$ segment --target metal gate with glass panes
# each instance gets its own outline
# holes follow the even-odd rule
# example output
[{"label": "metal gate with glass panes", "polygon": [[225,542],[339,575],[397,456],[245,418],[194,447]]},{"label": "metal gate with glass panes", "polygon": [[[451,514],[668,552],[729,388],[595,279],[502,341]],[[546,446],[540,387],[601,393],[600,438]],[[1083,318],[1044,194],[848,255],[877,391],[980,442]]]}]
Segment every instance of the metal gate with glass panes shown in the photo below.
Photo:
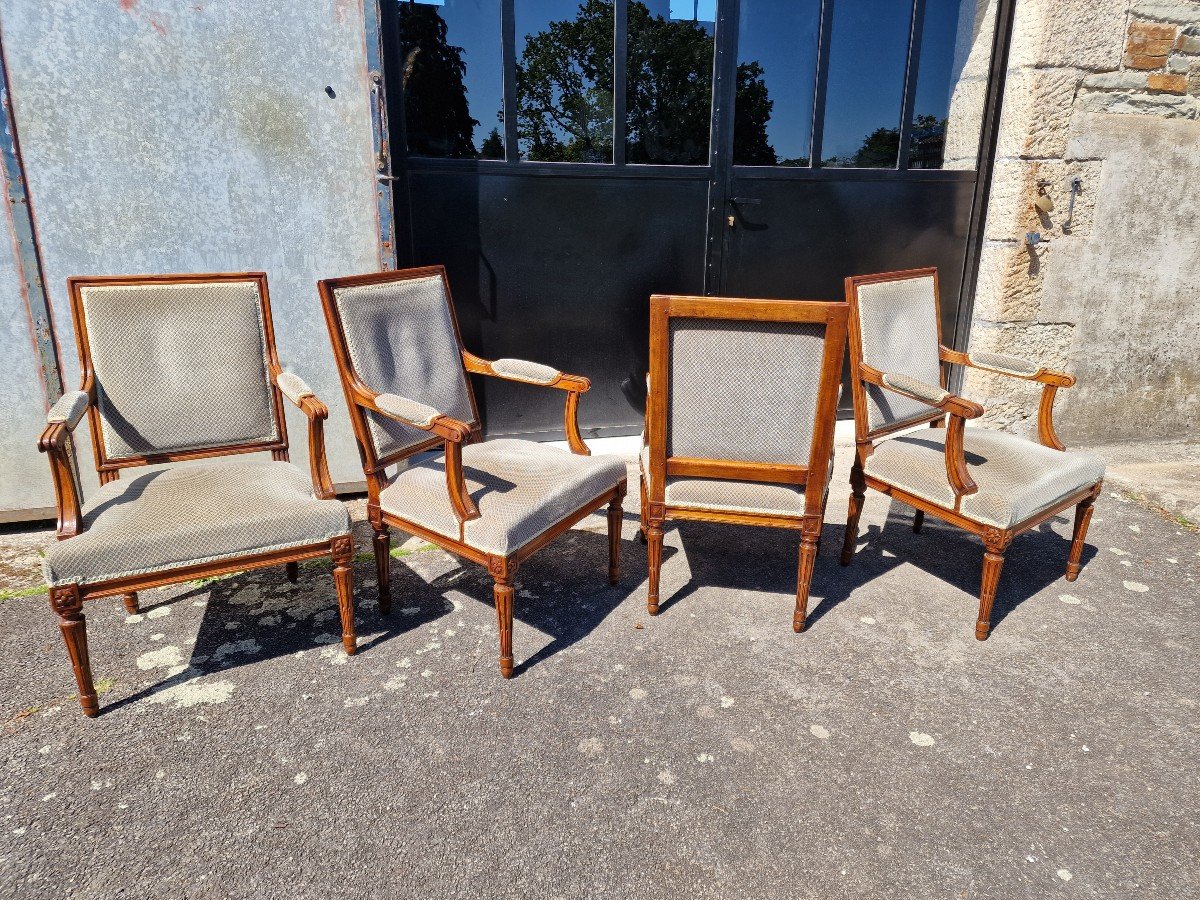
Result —
[{"label": "metal gate with glass panes", "polygon": [[[642,425],[650,293],[699,293],[776,298],[841,299],[846,275],[934,265],[940,269],[946,342],[962,344],[978,251],[1012,0],[383,0],[383,28],[399,265],[446,264],[466,344],[484,356],[531,358],[591,377],[594,386],[580,409],[585,432],[597,436],[635,433]],[[490,378],[480,385],[481,409],[489,434],[560,435],[561,399]]]}]

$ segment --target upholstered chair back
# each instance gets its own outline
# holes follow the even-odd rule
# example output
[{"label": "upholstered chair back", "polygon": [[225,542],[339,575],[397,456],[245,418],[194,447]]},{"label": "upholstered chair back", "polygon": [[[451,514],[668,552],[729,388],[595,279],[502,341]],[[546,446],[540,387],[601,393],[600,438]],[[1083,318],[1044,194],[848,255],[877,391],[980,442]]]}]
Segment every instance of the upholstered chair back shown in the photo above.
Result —
[{"label": "upholstered chair back", "polygon": [[[935,274],[927,273],[901,279],[859,284],[857,290],[862,363],[884,372],[912,377],[934,386],[940,385],[938,306]],[[867,424],[870,431],[921,419],[934,411],[930,406],[871,384],[865,384]]]},{"label": "upholstered chair back", "polygon": [[[477,423],[462,360],[461,346],[443,274],[439,273],[414,277],[397,276],[394,280],[337,288],[333,292],[346,348],[356,375],[373,393],[392,393],[433,407],[443,413],[473,426]],[[429,441],[429,433],[366,410],[368,429],[377,458],[388,457]]]},{"label": "upholstered chair back", "polygon": [[83,365],[91,365],[104,456],[110,463],[160,455],[273,443],[281,440],[276,396],[269,377],[264,281],[253,275],[240,280],[176,282],[169,278],[130,284],[130,279],[72,279],[72,297]]},{"label": "upholstered chair back", "polygon": [[669,374],[666,443],[667,457],[804,465],[809,465],[821,379],[826,323],[672,317],[669,324]]}]

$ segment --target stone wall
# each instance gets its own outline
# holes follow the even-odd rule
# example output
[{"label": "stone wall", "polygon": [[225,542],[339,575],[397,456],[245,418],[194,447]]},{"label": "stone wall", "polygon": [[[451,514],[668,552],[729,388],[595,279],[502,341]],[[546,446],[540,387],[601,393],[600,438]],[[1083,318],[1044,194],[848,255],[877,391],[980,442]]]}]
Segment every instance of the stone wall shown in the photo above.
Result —
[{"label": "stone wall", "polygon": [[[1010,353],[1067,369],[1079,377],[1078,386],[1061,394],[1056,416],[1064,439],[1084,442],[1179,436],[1200,426],[1200,367],[1195,336],[1200,330],[1200,113],[1200,3],[1195,0],[1018,0],[971,337],[972,349]],[[1035,409],[1036,389],[1022,382],[970,371],[963,391],[988,406],[989,424],[1016,430],[1027,429]],[[1081,188],[1070,216],[1070,182],[1078,176]],[[1044,191],[1054,208],[1044,213],[1033,204]],[[1042,239],[1031,246],[1025,239],[1034,232]]]}]

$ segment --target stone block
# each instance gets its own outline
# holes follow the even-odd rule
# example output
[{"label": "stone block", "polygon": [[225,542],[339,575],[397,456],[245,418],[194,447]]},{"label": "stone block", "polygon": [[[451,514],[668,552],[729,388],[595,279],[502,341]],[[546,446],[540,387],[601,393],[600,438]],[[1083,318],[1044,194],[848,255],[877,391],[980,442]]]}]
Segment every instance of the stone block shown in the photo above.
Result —
[{"label": "stone block", "polygon": [[1115,70],[1119,65],[1126,36],[1125,29],[1127,0],[1023,0],[1017,7],[1010,53],[1010,67],[1071,67],[1091,71]]},{"label": "stone block", "polygon": [[1200,68],[1200,55],[1188,54],[1173,52],[1168,58],[1166,67],[1168,72],[1183,74],[1185,75],[1194,69]]},{"label": "stone block", "polygon": [[1019,69],[1010,72],[1007,81],[997,149],[997,157],[1064,157],[1074,94],[1082,73],[1074,69]]},{"label": "stone block", "polygon": [[1180,34],[1176,42],[1174,49],[1184,53],[1196,54],[1200,54],[1200,35],[1196,34],[1190,34],[1185,32]]},{"label": "stone block", "polygon": [[1131,53],[1126,53],[1123,59],[1123,64],[1129,68],[1139,70],[1156,70],[1165,67],[1167,56],[1165,53],[1161,55],[1150,55]]},{"label": "stone block", "polygon": [[1149,76],[1146,72],[1126,71],[1116,71],[1086,75],[1081,83],[1084,89],[1101,90],[1141,90],[1147,87]]},{"label": "stone block", "polygon": [[1132,7],[1132,13],[1141,20],[1152,20],[1186,25],[1200,23],[1200,4],[1191,0],[1135,0]]},{"label": "stone block", "polygon": [[1048,252],[1046,243],[1034,248],[1026,246],[1023,235],[1019,242],[997,241],[985,241],[981,255],[973,315],[976,320],[997,323],[1030,321],[1036,318],[1040,304],[1042,260]]},{"label": "stone block", "polygon": [[1153,73],[1148,76],[1148,88],[1152,91],[1157,91],[1174,94],[1186,94],[1188,86],[1188,80],[1186,75],[1174,73]]},{"label": "stone block", "polygon": [[[1080,95],[1078,106],[1079,111],[1090,113],[1108,113],[1122,115],[1152,115],[1167,118],[1182,118],[1192,120],[1200,118],[1200,102],[1196,96],[1186,95],[1120,92],[1092,92]],[[1189,92],[1193,83],[1189,82]]]}]

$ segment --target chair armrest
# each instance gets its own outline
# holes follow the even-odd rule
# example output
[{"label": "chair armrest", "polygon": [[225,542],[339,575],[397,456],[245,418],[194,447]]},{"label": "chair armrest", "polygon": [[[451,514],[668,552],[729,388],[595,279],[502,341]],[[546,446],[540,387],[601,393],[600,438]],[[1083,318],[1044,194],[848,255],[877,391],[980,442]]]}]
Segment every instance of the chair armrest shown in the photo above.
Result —
[{"label": "chair armrest", "polygon": [[905,375],[881,372],[862,363],[859,369],[861,379],[865,381],[912,398],[949,413],[944,453],[948,481],[957,499],[976,492],[978,487],[971,477],[967,468],[963,440],[965,421],[982,415],[985,409],[979,404],[948,392],[942,388]]},{"label": "chair armrest", "polygon": [[590,380],[583,376],[568,374],[541,364],[517,359],[504,359],[488,361],[463,349],[462,354],[464,367],[468,372],[500,378],[506,380],[559,389],[567,392],[564,413],[564,429],[570,449],[578,455],[590,455],[590,451],[582,440],[578,424],[578,397],[590,389]]},{"label": "chair armrest", "polygon": [[1062,451],[1066,449],[1056,434],[1053,421],[1053,406],[1057,390],[1061,387],[1072,387],[1076,382],[1075,377],[1067,373],[1046,368],[1027,360],[999,353],[962,353],[942,346],[939,353],[942,361],[965,366],[1014,378],[1041,383],[1043,387],[1038,414],[1038,438],[1043,445]]},{"label": "chair armrest", "polygon": [[82,419],[90,404],[90,384],[84,389],[63,394],[47,413],[46,426],[39,437],[38,451],[47,454],[55,492],[57,521],[56,536],[60,540],[74,536],[85,528],[81,511],[81,497],[69,446],[72,432]]},{"label": "chair armrest", "polygon": [[480,517],[480,513],[466,486],[462,466],[462,445],[471,439],[472,430],[470,425],[447,415],[428,405],[394,394],[374,394],[360,385],[352,385],[355,402],[363,407],[418,429],[431,432],[444,439],[446,481],[449,498],[456,516],[460,523]]},{"label": "chair armrest", "polygon": [[318,399],[304,380],[296,374],[272,368],[273,381],[282,394],[305,414],[308,421],[308,435],[310,470],[315,496],[321,499],[332,499],[335,495],[328,467],[323,428],[329,412],[327,406]]}]

